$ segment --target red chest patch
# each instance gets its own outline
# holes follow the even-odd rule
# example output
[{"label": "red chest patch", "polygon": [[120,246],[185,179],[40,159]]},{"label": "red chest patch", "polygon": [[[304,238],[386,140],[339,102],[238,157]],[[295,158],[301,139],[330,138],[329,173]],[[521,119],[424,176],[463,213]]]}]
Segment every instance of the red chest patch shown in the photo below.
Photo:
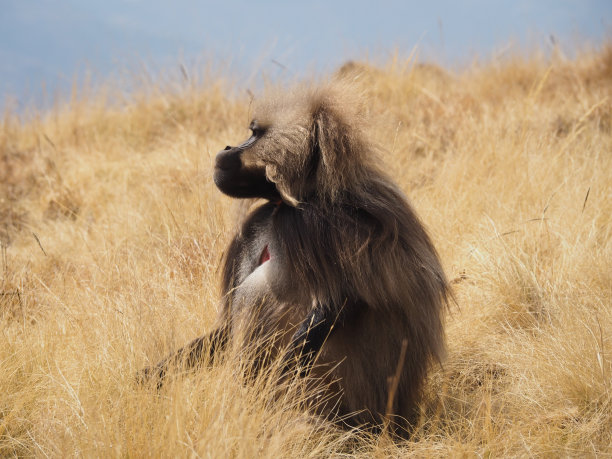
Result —
[{"label": "red chest patch", "polygon": [[258,266],[270,260],[270,253],[268,249],[268,245],[266,245],[263,250],[260,256],[259,262]]}]

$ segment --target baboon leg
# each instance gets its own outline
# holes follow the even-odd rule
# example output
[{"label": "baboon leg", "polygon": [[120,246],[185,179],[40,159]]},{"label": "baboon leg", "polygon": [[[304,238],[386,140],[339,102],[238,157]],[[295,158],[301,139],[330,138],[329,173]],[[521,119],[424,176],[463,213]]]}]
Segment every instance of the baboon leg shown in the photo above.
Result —
[{"label": "baboon leg", "polygon": [[205,357],[204,353],[206,352],[211,362],[215,359],[217,353],[225,347],[228,335],[227,325],[217,329],[209,334],[195,339],[188,344],[155,365],[144,369],[138,374],[138,382],[144,383],[154,378],[158,381],[158,389],[163,385],[163,380],[169,368],[175,366],[179,366],[185,369],[190,369],[199,364]]},{"label": "baboon leg", "polygon": [[312,311],[301,324],[293,336],[291,342],[289,349],[284,357],[284,362],[283,373],[287,373],[293,370],[299,371],[300,376],[306,376],[311,369],[318,354],[326,340],[332,333],[334,326],[338,324],[340,317],[329,309],[319,304]]}]

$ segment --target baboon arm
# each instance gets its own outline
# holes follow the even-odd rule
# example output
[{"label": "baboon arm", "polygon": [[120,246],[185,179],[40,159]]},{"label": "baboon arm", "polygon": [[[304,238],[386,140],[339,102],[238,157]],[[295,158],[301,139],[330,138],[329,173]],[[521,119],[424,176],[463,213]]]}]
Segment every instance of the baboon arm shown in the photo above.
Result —
[{"label": "baboon arm", "polygon": [[301,376],[306,376],[312,367],[316,358],[324,343],[332,332],[339,319],[338,315],[334,313],[328,308],[321,305],[317,305],[301,324],[293,336],[289,349],[284,358],[284,363],[283,372],[286,373],[293,369],[299,371]]},{"label": "baboon arm", "polygon": [[161,387],[164,378],[169,368],[174,367],[181,367],[185,369],[189,369],[199,364],[205,357],[204,352],[208,355],[210,362],[214,361],[216,354],[224,348],[227,341],[228,332],[227,326],[223,326],[210,333],[195,339],[188,344],[155,365],[142,370],[138,376],[139,382],[143,383],[154,378],[158,380],[158,388]]}]

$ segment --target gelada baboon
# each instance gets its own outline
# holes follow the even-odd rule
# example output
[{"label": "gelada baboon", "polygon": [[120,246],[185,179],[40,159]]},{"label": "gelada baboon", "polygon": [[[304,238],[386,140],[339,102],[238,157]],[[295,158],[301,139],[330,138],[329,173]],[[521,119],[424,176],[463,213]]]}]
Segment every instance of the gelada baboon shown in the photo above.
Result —
[{"label": "gelada baboon", "polygon": [[198,339],[147,372],[162,377],[168,364],[182,358],[190,366],[201,359],[203,350],[213,354],[236,336],[235,326],[246,318],[256,322],[260,334],[275,333],[281,337],[276,349],[284,349],[283,368],[301,375],[323,376],[332,401],[325,414],[349,425],[381,426],[388,421],[406,430],[415,419],[415,409],[429,365],[443,354],[443,314],[450,292],[438,256],[421,222],[398,187],[383,173],[374,149],[363,136],[355,103],[346,100],[344,84],[337,82],[280,95],[257,104],[250,127],[253,135],[236,148],[228,146],[216,156],[214,182],[223,193],[236,198],[262,198],[268,201],[249,212],[227,250],[223,266],[222,287],[224,305],[217,331]]}]

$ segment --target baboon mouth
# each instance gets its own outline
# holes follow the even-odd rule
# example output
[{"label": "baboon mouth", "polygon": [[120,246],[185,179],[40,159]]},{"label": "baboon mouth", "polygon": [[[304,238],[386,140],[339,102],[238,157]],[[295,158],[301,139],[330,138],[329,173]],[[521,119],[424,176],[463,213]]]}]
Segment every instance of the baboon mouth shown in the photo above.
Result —
[{"label": "baboon mouth", "polygon": [[259,262],[258,266],[270,260],[270,253],[268,249],[268,245],[266,245],[263,250],[260,256]]}]

